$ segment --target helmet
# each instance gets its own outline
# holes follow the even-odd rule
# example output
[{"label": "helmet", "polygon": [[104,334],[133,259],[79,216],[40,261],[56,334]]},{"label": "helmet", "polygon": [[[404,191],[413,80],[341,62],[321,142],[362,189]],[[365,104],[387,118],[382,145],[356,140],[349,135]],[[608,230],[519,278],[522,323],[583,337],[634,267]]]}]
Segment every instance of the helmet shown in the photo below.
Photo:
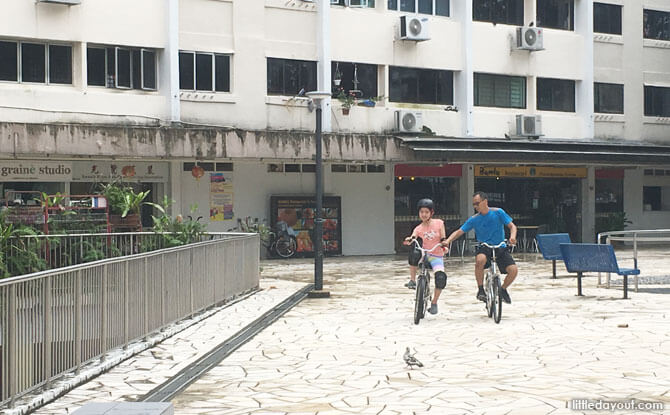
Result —
[{"label": "helmet", "polygon": [[427,198],[426,198],[419,200],[417,204],[417,210],[419,210],[424,207],[430,209],[431,211],[434,210],[434,204],[432,200]]}]

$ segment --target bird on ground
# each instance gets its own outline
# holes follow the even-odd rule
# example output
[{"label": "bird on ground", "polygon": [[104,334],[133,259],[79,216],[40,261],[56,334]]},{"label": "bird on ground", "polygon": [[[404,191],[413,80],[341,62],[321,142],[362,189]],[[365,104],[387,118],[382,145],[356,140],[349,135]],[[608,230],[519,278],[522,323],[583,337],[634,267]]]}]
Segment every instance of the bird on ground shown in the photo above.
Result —
[{"label": "bird on ground", "polygon": [[403,355],[403,359],[404,361],[411,370],[414,366],[421,367],[425,366],[415,357],[416,352],[413,354],[410,353],[410,351],[409,347],[407,347],[405,352]]}]

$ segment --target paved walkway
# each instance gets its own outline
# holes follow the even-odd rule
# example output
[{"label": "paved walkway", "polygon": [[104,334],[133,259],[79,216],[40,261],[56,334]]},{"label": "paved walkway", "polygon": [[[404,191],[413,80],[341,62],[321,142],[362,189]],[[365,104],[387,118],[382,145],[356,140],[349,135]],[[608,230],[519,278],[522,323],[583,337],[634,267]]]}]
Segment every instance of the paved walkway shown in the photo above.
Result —
[{"label": "paved walkway", "polygon": [[[471,262],[452,261],[446,266],[450,275],[447,289],[439,303],[440,314],[428,317],[417,326],[412,323],[413,294],[403,286],[407,273],[405,260],[377,257],[326,261],[326,286],[332,293],[331,299],[307,299],[173,400],[177,414],[403,414],[424,413],[447,414],[581,414],[566,407],[568,400],[579,398],[614,400],[629,399],[664,401],[670,414],[670,294],[631,293],[632,300],[621,300],[621,290],[595,288],[597,278],[584,278],[584,298],[576,297],[576,280],[570,276],[551,281],[551,263],[538,260],[520,261],[521,274],[510,290],[513,304],[503,306],[503,320],[498,326],[485,316],[483,304],[474,300],[475,288]],[[265,267],[265,274],[300,280],[311,277],[311,264],[285,266],[278,264]],[[425,365],[424,369],[408,370],[401,359],[407,346],[417,349],[417,356]],[[651,413],[628,411],[616,413]]]},{"label": "paved walkway", "polygon": [[[624,411],[615,413],[670,413],[670,296],[666,285],[644,286],[628,300],[621,300],[621,290],[596,288],[597,278],[584,278],[584,297],[576,297],[576,280],[570,276],[551,280],[551,264],[531,255],[519,261],[521,274],[510,290],[513,304],[503,306],[503,320],[498,326],[485,316],[483,304],[474,299],[475,288],[471,261],[450,260],[447,265],[450,282],[439,303],[439,315],[429,315],[417,327],[412,321],[413,293],[402,286],[407,277],[406,260],[395,257],[326,258],[324,287],[332,292],[331,299],[306,299],[174,399],[175,414],[402,414],[425,413],[448,414],[568,414],[589,413],[565,408],[569,399],[642,400],[665,402],[665,411]],[[105,374],[36,412],[40,414],[69,413],[87,401],[132,400],[150,390],[197,357],[192,348],[209,349],[240,328],[237,321],[279,302],[313,278],[313,266],[310,260],[265,261],[263,275],[280,281],[262,280],[263,291],[222,316],[216,315]],[[401,359],[406,346],[413,348],[426,367],[409,371]]]}]

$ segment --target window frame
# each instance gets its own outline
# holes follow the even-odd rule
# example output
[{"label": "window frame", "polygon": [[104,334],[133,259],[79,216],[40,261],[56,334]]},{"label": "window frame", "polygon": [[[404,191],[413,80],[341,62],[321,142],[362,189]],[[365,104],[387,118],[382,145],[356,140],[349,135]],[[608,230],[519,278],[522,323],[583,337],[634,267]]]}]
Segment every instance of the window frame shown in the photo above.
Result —
[{"label": "window frame", "polygon": [[[599,33],[617,35],[622,35],[623,17],[623,5],[595,2],[593,4],[594,10],[593,23],[594,33]],[[601,12],[606,14],[606,23],[601,23],[608,27],[604,30],[597,30],[598,23],[597,19],[596,10],[597,7],[601,8]],[[612,16],[613,10],[617,10],[618,14],[618,21],[617,26],[613,31],[611,22],[613,21]],[[618,32],[615,30],[618,29]]]},{"label": "window frame", "polygon": [[[88,51],[92,49],[104,51],[104,75],[105,81],[104,85],[94,85],[89,83],[87,78],[86,87],[95,87],[104,88],[126,90],[134,90],[154,92],[160,90],[159,65],[159,54],[157,49],[151,48],[134,47],[99,44],[91,44],[86,46],[86,67],[87,75],[89,70]],[[128,52],[129,72],[129,86],[123,85],[119,85],[119,58],[119,51]],[[145,85],[145,74],[146,70],[144,62],[145,53],[153,53],[153,68],[155,84],[155,89]],[[135,68],[139,68],[139,76],[137,81],[138,85],[135,84],[134,78],[136,74],[134,72]],[[113,64],[110,69],[111,60],[109,56],[113,57]],[[139,63],[134,61],[139,59]],[[113,77],[113,83],[110,78]],[[113,69],[113,73],[109,71]]]},{"label": "window frame", "polygon": [[[670,117],[670,87],[663,87],[651,85],[644,85],[644,90],[643,94],[644,104],[643,113],[645,117],[664,117],[662,118]],[[668,103],[667,107],[661,104],[660,108],[662,112],[654,113],[649,113],[658,105],[653,105],[653,101],[659,99],[662,101],[667,101]],[[661,97],[654,96],[648,97],[648,91],[663,91],[666,97],[661,96]],[[650,109],[648,104],[652,104]]]},{"label": "window frame", "polygon": [[[624,84],[608,83],[598,82],[594,82],[594,113],[603,114],[624,114],[625,109],[625,105]],[[599,89],[603,87],[614,87],[612,86],[620,87],[621,93],[620,112],[616,111],[606,111],[601,108],[602,106],[600,98],[600,93]]]},{"label": "window frame", "polygon": [[[539,111],[566,112],[564,113],[576,113],[576,80],[553,78],[545,78],[537,77],[536,80],[536,106]],[[572,87],[572,102],[571,109],[558,109],[554,107],[554,95],[556,90],[553,86],[561,83],[571,83]],[[551,81],[553,85],[551,90],[552,98],[552,108],[542,108],[540,105],[540,92],[541,90],[539,86],[540,81],[544,82]]]},{"label": "window frame", "polygon": [[[570,31],[575,32],[575,0],[535,0],[536,12],[535,20],[536,22],[536,26],[541,28],[559,30]],[[541,21],[539,12],[541,8],[538,3],[544,1],[548,2],[551,1],[556,1],[569,2],[570,14],[568,28],[557,26],[547,26],[546,23]]]},{"label": "window frame", "polygon": [[[388,65],[389,102],[408,103],[427,105],[453,105],[455,99],[454,95],[455,91],[454,84],[454,71],[443,69],[422,68]],[[399,100],[394,99],[392,91],[393,87],[392,76],[393,71],[398,69],[405,71],[409,70],[415,72],[416,78],[416,85],[417,101],[412,101],[402,100],[402,96]],[[435,76],[435,102],[424,102],[420,101],[421,87],[419,83],[422,73],[427,74],[425,73],[432,72]],[[449,102],[439,102],[438,88],[439,76],[441,72],[450,76],[451,84],[449,88],[451,93]]]},{"label": "window frame", "polygon": [[[345,90],[342,84],[338,85],[335,85],[334,81],[336,74],[336,68],[339,68],[341,64],[348,73],[348,67],[350,64],[354,71],[357,64],[363,67],[370,67],[370,71],[374,67],[375,76],[374,85],[374,94],[369,94],[363,93],[359,98],[369,98],[376,99],[379,95],[379,65],[375,64],[367,64],[359,62],[353,62],[337,61],[333,60],[331,63],[331,91],[334,97],[337,97],[341,90],[348,94],[351,91],[355,91],[353,84],[353,77],[352,80],[352,89]],[[339,73],[343,74],[343,70],[341,68]],[[365,92],[366,91],[359,88],[359,91]]]},{"label": "window frame", "polygon": [[[477,7],[483,7],[485,6],[490,8],[489,16],[492,16],[495,11],[496,4],[495,0],[473,0],[472,21],[475,22],[482,22],[498,24],[502,24],[516,26],[524,26],[525,13],[523,0],[506,0],[513,3],[510,4],[521,10],[521,16],[516,16],[512,19],[508,19],[509,15],[504,19],[501,18],[500,20],[490,17],[487,19],[478,19],[475,14],[477,10]],[[483,4],[475,4],[475,1],[478,1]],[[488,6],[485,5],[489,2]]]},{"label": "window frame", "polygon": [[[643,8],[643,39],[655,40],[664,41],[670,41],[670,11],[651,9]],[[648,12],[659,14],[664,14],[665,23],[666,27],[662,29],[664,37],[648,37],[646,33],[646,27],[644,19],[647,18]]]},{"label": "window frame", "polygon": [[[159,74],[157,68],[157,54],[155,50],[151,49],[144,48],[140,48],[140,87],[142,90],[157,91],[159,82],[158,76]],[[153,65],[154,79],[155,87],[149,87],[145,86],[145,53],[149,53],[153,54]]]},{"label": "window frame", "polygon": [[[48,43],[25,41],[20,41],[19,44],[19,72],[18,74],[20,83],[38,85],[48,85]],[[23,70],[23,59],[24,55],[23,50],[23,44],[36,45],[40,45],[44,48],[43,52],[43,56],[44,74],[43,81],[24,81]]]},{"label": "window frame", "polygon": [[330,5],[333,6],[349,7],[366,9],[370,8],[374,9],[376,6],[376,0],[357,0],[363,2],[367,3],[366,4],[365,6],[359,5],[361,4],[355,5],[351,5],[351,0],[330,0]]},{"label": "window frame", "polygon": [[[317,78],[318,76],[317,61],[272,57],[268,56],[266,59],[266,96],[294,96],[298,95],[299,91],[295,91],[294,93],[287,93],[286,85],[285,81],[286,77],[286,68],[287,62],[293,62],[299,65],[298,68],[303,64],[309,64],[314,72],[314,85],[307,85],[305,82],[305,87],[306,91],[315,90],[317,89],[318,82]],[[282,69],[281,92],[270,92],[269,84],[270,82],[270,73],[269,68],[271,60],[277,61],[281,61],[282,65]],[[301,83],[300,78],[299,78],[297,83]]]},{"label": "window frame", "polygon": [[[403,13],[408,13],[419,14],[427,16],[451,17],[452,0],[446,0],[448,3],[448,15],[441,14],[437,14],[437,0],[431,0],[431,7],[432,13],[428,14],[428,13],[419,12],[419,0],[414,0],[414,11],[408,11],[399,9],[401,4],[400,1],[402,0],[386,0],[386,9],[389,11],[395,11]],[[389,7],[390,1],[395,1],[397,7],[393,8]]]},{"label": "window frame", "polygon": [[[200,92],[209,93],[223,93],[228,94],[232,92],[232,54],[228,53],[206,52],[187,50],[179,50],[179,54],[187,54],[191,55],[193,82],[193,88],[182,88],[181,83],[178,88],[182,91]],[[211,71],[212,69],[211,89],[198,89],[197,86],[198,73],[197,68],[197,61],[196,59],[197,55],[211,55]],[[217,66],[216,62],[218,57],[228,57],[228,90],[216,90],[217,83],[216,70]],[[179,70],[181,74],[181,66]]]},{"label": "window frame", "polygon": [[4,80],[0,80],[0,82],[6,82],[19,83],[20,81],[20,46],[18,41],[6,40],[0,40],[4,43],[13,43],[15,47],[15,57],[16,61],[15,70],[16,79],[14,80],[10,80],[8,79]]},{"label": "window frame", "polygon": [[[527,109],[527,96],[528,92],[527,83],[527,78],[523,76],[486,73],[475,72],[473,75],[473,98],[474,106],[486,108],[524,109]],[[495,105],[496,87],[495,80],[505,80],[510,81],[513,79],[519,79],[523,80],[523,101],[522,106],[512,106],[511,93],[510,91],[510,106],[505,106]],[[477,94],[478,90],[478,78],[482,77],[488,77],[493,79],[493,93],[494,101],[493,105],[488,105],[478,104],[479,99]],[[508,87],[511,89],[511,84],[508,83]]]}]

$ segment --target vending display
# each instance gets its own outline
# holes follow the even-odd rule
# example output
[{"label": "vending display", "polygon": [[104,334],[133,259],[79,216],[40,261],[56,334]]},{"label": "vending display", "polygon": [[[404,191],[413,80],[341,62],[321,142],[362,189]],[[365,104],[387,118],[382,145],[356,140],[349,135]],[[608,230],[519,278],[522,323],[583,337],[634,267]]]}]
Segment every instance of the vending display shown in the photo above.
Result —
[{"label": "vending display", "polygon": [[[284,222],[288,228],[288,232],[296,238],[297,248],[297,254],[301,256],[309,256],[314,254],[314,244],[313,240],[315,219],[315,198],[304,196],[271,196],[271,227],[276,230],[278,222]],[[323,197],[323,251],[325,255],[340,255],[342,251],[341,246],[341,198],[337,196]]]}]

